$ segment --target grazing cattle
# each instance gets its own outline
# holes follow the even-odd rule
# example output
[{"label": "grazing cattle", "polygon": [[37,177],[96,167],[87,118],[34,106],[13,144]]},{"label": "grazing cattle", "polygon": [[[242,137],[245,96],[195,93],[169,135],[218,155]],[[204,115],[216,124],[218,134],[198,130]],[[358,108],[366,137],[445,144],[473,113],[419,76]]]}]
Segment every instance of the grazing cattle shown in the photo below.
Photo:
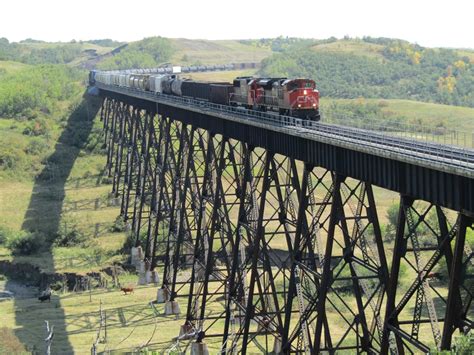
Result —
[{"label": "grazing cattle", "polygon": [[131,287],[123,287],[122,286],[121,291],[123,291],[125,295],[131,293],[135,292],[133,291],[135,290]]},{"label": "grazing cattle", "polygon": [[38,298],[39,301],[43,302],[47,300],[50,302],[51,296],[51,294],[44,294],[46,295],[42,295],[39,297]]}]

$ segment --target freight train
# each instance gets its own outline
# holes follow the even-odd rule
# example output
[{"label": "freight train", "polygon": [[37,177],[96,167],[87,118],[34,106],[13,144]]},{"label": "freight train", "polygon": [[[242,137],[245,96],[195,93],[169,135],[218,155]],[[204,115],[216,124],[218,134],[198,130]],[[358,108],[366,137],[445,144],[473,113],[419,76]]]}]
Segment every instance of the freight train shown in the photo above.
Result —
[{"label": "freight train", "polygon": [[175,72],[182,72],[172,68],[150,70],[144,69],[140,71],[91,71],[89,79],[91,86],[98,82],[103,84],[147,91],[162,95],[171,95],[191,98],[217,104],[235,106],[261,111],[272,111],[282,115],[286,115],[316,121],[320,120],[319,107],[319,92],[316,88],[314,80],[301,78],[296,79],[276,78],[236,77],[232,83],[224,82],[211,82],[197,81],[181,77]]}]

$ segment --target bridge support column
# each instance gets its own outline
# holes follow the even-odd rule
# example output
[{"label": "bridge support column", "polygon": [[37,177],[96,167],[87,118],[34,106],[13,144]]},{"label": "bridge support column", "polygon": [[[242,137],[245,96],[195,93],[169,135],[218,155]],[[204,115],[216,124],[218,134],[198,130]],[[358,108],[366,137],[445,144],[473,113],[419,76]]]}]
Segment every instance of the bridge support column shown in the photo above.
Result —
[{"label": "bridge support column", "polygon": [[157,303],[164,303],[168,301],[169,299],[169,290],[166,288],[159,288],[157,291]]},{"label": "bridge support column", "polygon": [[[460,216],[459,227],[456,238],[450,273],[449,290],[447,301],[441,347],[444,350],[449,350],[451,347],[452,336],[455,329],[458,328],[461,330],[465,327],[463,323],[466,321],[466,312],[463,310],[462,303],[460,296],[460,289],[463,283],[462,277],[463,273],[466,274],[463,265],[463,256],[465,253],[465,245],[466,233],[468,226],[472,226],[474,220],[462,214]],[[473,256],[467,256],[470,258]]]},{"label": "bridge support column", "polygon": [[208,355],[209,353],[207,344],[204,342],[193,342],[191,346],[191,354],[194,355]]},{"label": "bridge support column", "polygon": [[178,302],[174,300],[170,300],[165,302],[165,314],[168,315],[179,315],[180,313],[180,307]]}]

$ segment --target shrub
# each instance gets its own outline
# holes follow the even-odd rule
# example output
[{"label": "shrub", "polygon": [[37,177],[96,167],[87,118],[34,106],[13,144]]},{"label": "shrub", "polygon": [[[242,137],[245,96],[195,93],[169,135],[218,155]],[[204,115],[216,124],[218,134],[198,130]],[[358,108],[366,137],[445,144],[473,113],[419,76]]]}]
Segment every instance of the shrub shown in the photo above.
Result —
[{"label": "shrub", "polygon": [[87,240],[87,237],[80,231],[76,229],[74,229],[67,232],[59,233],[58,233],[55,239],[54,244],[57,246],[64,247],[68,247],[80,245],[84,244]]},{"label": "shrub", "polygon": [[50,147],[48,143],[42,139],[37,138],[33,138],[28,144],[25,150],[26,153],[30,155],[39,155],[43,153],[49,149]]},{"label": "shrub", "polygon": [[119,215],[111,226],[110,225],[109,231],[113,233],[120,232],[124,232],[126,226],[124,221],[122,217],[120,216]]},{"label": "shrub", "polygon": [[388,221],[386,226],[384,235],[386,241],[390,241],[394,239],[396,231],[398,219],[399,209],[399,205],[398,203],[394,203],[388,208],[386,213]]},{"label": "shrub", "polygon": [[44,136],[49,137],[50,135],[51,128],[49,123],[44,119],[35,119],[34,122],[25,128],[23,132],[24,135],[33,136],[37,137],[38,136]]},{"label": "shrub", "polygon": [[12,232],[11,230],[4,226],[0,226],[0,245],[5,245],[10,238],[11,238]]},{"label": "shrub", "polygon": [[44,248],[46,239],[43,233],[39,232],[27,232],[23,231],[13,236],[8,240],[7,246],[11,251],[13,255],[30,255],[37,252],[42,250]]},{"label": "shrub", "polygon": [[66,247],[70,247],[79,245],[83,245],[87,240],[87,238],[82,231],[80,231],[77,225],[74,221],[70,221],[66,220],[61,224],[58,232],[55,237],[54,244],[55,246]]},{"label": "shrub", "polygon": [[61,281],[57,281],[53,283],[50,286],[50,288],[54,291],[60,291],[63,287],[63,283]]},{"label": "shrub", "polygon": [[469,333],[471,334],[464,335],[457,337],[455,337],[454,342],[453,349],[453,353],[462,354],[473,354],[474,350],[474,333]]},{"label": "shrub", "polygon": [[[131,248],[135,246],[136,238],[136,237],[133,233],[129,232],[128,234],[127,232],[127,237],[124,243],[121,251],[124,253],[130,253],[131,249]],[[142,238],[143,236],[142,234],[140,237],[140,242],[141,242],[143,246],[145,242],[146,244],[146,238]]]},{"label": "shrub", "polygon": [[[19,171],[23,170],[24,166],[26,162],[26,155],[21,148],[17,146],[7,145],[0,144],[0,170],[19,170]],[[9,143],[13,143],[11,139]]]},{"label": "shrub", "polygon": [[0,330],[0,353],[5,354],[27,354],[26,349],[24,346],[15,334],[13,330],[5,327],[1,327]]}]

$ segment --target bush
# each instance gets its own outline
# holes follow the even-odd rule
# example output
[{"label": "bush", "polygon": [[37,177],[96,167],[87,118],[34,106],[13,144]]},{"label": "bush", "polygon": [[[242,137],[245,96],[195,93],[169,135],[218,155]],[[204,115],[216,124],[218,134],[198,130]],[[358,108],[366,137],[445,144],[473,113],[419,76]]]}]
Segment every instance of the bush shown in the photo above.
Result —
[{"label": "bush", "polygon": [[33,136],[38,137],[36,136],[41,136],[50,137],[50,133],[51,129],[50,124],[44,119],[37,119],[24,129],[23,133],[24,135]]},{"label": "bush", "polygon": [[0,226],[0,245],[5,245],[12,235],[12,231],[6,227],[4,226]]},{"label": "bush", "polygon": [[55,246],[64,247],[70,247],[79,245],[83,245],[87,240],[87,238],[82,231],[80,231],[75,221],[70,221],[66,220],[61,224],[58,232],[55,238],[54,243]]},{"label": "bush", "polygon": [[64,286],[62,282],[61,281],[57,281],[53,283],[50,286],[50,288],[54,291],[60,291],[63,287]]},{"label": "bush", "polygon": [[26,354],[27,352],[25,347],[14,333],[14,330],[4,327],[0,328],[0,354]]},{"label": "bush", "polygon": [[37,138],[33,138],[28,144],[25,150],[26,153],[30,155],[39,155],[43,153],[49,149],[50,147],[48,143],[45,140]]},{"label": "bush", "polygon": [[42,250],[44,248],[46,239],[43,233],[39,232],[27,232],[23,231],[13,236],[8,240],[7,246],[15,256],[20,255],[30,255]]},{"label": "bush", "polygon": [[54,242],[55,246],[65,247],[69,247],[73,246],[82,245],[87,241],[87,237],[80,231],[76,229],[73,229],[68,232],[64,233],[58,233],[56,237]]},{"label": "bush", "polygon": [[[127,237],[124,243],[121,251],[124,253],[130,253],[131,249],[131,248],[135,246],[136,238],[136,237],[133,233],[129,232],[127,233]],[[140,235],[140,242],[142,246],[145,245],[146,241],[146,235],[142,235],[144,234]]]},{"label": "bush", "polygon": [[126,226],[124,221],[122,217],[120,216],[119,215],[109,229],[109,231],[113,233],[124,232]]},{"label": "bush", "polygon": [[[22,149],[17,146],[7,145],[6,142],[0,142],[0,170],[15,170],[22,171],[27,161],[26,156]],[[12,143],[14,140],[9,140],[11,141],[7,143]]]},{"label": "bush", "polygon": [[386,226],[385,228],[385,232],[384,236],[386,241],[390,241],[394,239],[396,231],[398,219],[399,209],[399,205],[398,203],[394,203],[388,208],[386,212],[388,221]]},{"label": "bush", "polygon": [[474,352],[474,334],[470,332],[470,334],[457,337],[455,337],[454,342],[453,349],[453,353],[458,354],[473,354]]}]

